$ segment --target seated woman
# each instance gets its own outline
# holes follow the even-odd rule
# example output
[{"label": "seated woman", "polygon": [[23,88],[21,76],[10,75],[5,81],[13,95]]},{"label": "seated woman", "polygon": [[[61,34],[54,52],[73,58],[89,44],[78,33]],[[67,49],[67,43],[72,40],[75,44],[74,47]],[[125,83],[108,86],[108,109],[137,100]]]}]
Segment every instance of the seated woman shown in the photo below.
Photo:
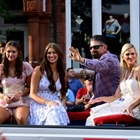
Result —
[{"label": "seated woman", "polygon": [[[29,100],[27,95],[29,94],[30,90],[30,82],[31,76],[33,69],[29,63],[27,62],[23,62],[22,51],[21,53],[20,47],[18,42],[14,41],[9,41],[6,45],[3,54],[3,60],[1,65],[0,63],[0,79],[3,91],[3,93],[0,93],[0,110],[1,114],[0,117],[0,124],[4,122],[12,115],[13,115],[16,120],[17,124],[24,125],[28,124],[27,123],[27,120],[26,122],[29,112]],[[26,88],[25,86],[26,84]]]},{"label": "seated woman", "polygon": [[[44,53],[44,57],[42,62],[40,66],[37,66],[34,70],[31,80],[31,88],[30,95],[31,99],[30,104],[30,114],[28,118],[28,120],[29,124],[34,125],[66,125],[69,123],[69,119],[66,110],[66,74],[63,61],[64,60],[64,56],[60,46],[55,43],[49,43],[46,48]],[[60,93],[60,99],[58,96],[59,91]]]},{"label": "seated woman", "polygon": [[120,81],[121,81],[117,89],[115,94],[112,96],[107,96],[109,97],[103,96],[95,99],[90,102],[92,104],[103,101],[107,103],[103,104],[96,107],[91,108],[91,115],[87,119],[86,125],[94,125],[94,121],[93,120],[98,117],[112,115],[119,114],[123,114],[130,115],[135,118],[138,119],[140,119],[140,112],[139,108],[140,106],[138,106],[132,110],[133,114],[128,111],[128,108],[133,104],[139,99],[140,99],[140,66],[137,65],[137,58],[138,58],[136,50],[132,44],[126,43],[122,48],[120,58],[121,58],[120,63],[122,70],[121,78]]}]

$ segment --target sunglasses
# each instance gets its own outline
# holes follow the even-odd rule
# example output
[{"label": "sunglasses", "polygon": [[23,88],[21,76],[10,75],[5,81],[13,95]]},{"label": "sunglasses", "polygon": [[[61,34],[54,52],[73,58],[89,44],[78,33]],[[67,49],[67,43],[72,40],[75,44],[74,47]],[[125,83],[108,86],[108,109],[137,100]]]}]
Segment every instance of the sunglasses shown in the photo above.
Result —
[{"label": "sunglasses", "polygon": [[96,49],[100,49],[98,48],[104,45],[93,45],[95,46],[90,46],[90,50],[92,50],[92,48],[96,50]]}]

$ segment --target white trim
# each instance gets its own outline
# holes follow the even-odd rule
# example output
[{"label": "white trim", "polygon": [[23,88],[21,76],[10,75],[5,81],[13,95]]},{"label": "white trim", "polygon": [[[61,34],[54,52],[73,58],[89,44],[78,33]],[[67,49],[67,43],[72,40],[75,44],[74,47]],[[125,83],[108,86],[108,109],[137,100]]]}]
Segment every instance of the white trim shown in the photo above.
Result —
[{"label": "white trim", "polygon": [[101,34],[102,34],[102,9],[101,0],[92,0],[92,35]]},{"label": "white trim", "polygon": [[42,4],[43,10],[43,12],[46,12],[46,0],[43,0],[43,6]]},{"label": "white trim", "polygon": [[139,0],[130,0],[130,35],[131,39],[130,37],[130,42],[136,47],[139,59],[140,61],[140,30],[139,26],[140,26],[140,4]]},{"label": "white trim", "polygon": [[93,126],[89,127],[81,126],[82,127],[74,126],[53,126],[43,125],[45,126],[37,125],[20,126],[16,126],[6,125],[8,126],[1,125],[0,129],[6,137],[10,140],[72,140],[70,139],[77,140],[82,140],[85,138],[90,139],[92,140],[93,138],[96,139],[118,139],[136,140],[140,140],[140,136],[139,131],[140,131],[139,127],[116,127],[110,126],[112,127],[98,126]]},{"label": "white trim", "polygon": [[70,67],[71,67],[71,61],[69,57],[67,55],[71,53],[70,52],[68,49],[69,46],[71,46],[71,0],[65,0],[65,6],[66,10],[65,8],[66,14],[65,15],[66,23],[65,21],[66,24],[66,69]]}]

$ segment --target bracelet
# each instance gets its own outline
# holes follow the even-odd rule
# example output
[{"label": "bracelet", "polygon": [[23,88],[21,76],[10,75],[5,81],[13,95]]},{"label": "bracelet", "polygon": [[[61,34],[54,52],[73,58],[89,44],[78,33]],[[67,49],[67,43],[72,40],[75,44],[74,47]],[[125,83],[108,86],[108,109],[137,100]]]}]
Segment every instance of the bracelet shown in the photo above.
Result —
[{"label": "bracelet", "polygon": [[50,102],[44,99],[43,102],[43,104],[47,105],[48,102]]},{"label": "bracelet", "polygon": [[23,90],[18,91],[20,92],[23,97],[24,94]]}]

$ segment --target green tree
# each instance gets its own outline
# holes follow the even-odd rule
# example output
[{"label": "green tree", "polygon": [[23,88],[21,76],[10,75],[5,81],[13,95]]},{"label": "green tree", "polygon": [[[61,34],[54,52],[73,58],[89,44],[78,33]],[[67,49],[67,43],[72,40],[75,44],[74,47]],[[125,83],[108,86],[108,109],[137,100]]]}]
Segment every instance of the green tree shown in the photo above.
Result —
[{"label": "green tree", "polygon": [[9,6],[6,2],[5,0],[0,0],[0,16],[2,17],[9,18],[13,16],[10,14],[8,10],[9,10]]}]

